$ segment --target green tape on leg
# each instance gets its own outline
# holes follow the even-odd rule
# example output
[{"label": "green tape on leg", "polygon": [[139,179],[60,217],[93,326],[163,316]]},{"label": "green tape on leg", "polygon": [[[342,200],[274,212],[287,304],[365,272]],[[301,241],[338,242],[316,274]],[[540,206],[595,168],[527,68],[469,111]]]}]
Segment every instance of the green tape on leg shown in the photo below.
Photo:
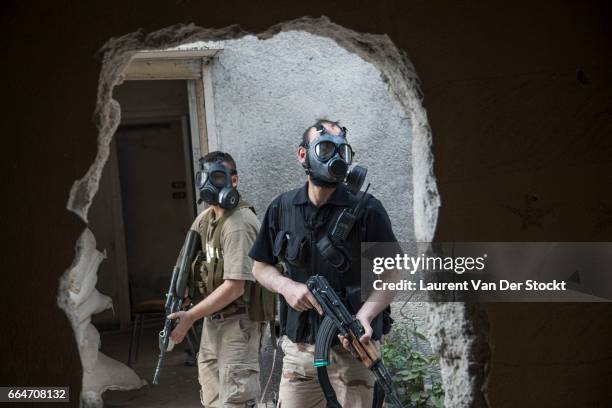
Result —
[{"label": "green tape on leg", "polygon": [[329,364],[329,362],[325,360],[316,360],[313,362],[313,366],[316,367],[328,366]]}]

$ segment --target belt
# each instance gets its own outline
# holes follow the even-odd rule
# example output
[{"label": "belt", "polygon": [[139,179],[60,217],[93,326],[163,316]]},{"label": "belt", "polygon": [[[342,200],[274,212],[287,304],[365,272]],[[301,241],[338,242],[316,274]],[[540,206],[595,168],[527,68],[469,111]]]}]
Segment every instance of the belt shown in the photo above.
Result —
[{"label": "belt", "polygon": [[229,317],[237,315],[246,313],[247,309],[243,306],[244,307],[239,307],[236,309],[232,311],[228,312],[221,312],[215,313],[210,316],[210,320],[213,321],[222,321]]}]

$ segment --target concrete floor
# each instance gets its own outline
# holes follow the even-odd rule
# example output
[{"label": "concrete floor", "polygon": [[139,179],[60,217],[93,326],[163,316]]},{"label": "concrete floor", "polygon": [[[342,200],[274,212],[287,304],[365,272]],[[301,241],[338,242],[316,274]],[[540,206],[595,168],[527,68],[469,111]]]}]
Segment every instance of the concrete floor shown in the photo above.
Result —
[{"label": "concrete floor", "polygon": [[[194,408],[201,407],[199,396],[199,385],[197,377],[197,367],[184,365],[189,358],[187,351],[189,347],[186,342],[177,345],[172,352],[166,354],[160,378],[160,384],[155,386],[151,385],[153,374],[157,363],[158,353],[157,336],[162,324],[153,322],[143,329],[137,362],[132,363],[132,367],[139,376],[147,381],[147,385],[138,390],[130,391],[108,391],[103,394],[104,407],[156,408],[169,407]],[[112,358],[123,362],[127,362],[130,338],[130,332],[101,332],[101,351]],[[270,373],[273,351],[267,334],[262,343],[261,370],[262,390]],[[282,357],[279,353],[269,389],[266,396],[268,401],[272,398],[278,387]],[[268,403],[268,407],[273,407],[274,403]]]}]

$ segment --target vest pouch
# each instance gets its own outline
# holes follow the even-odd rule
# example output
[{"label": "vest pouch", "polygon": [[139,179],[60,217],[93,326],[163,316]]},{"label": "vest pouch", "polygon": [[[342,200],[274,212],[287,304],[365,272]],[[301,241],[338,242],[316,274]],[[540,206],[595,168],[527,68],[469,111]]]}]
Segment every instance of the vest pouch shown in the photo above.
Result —
[{"label": "vest pouch", "polygon": [[289,236],[287,243],[285,254],[286,261],[293,265],[297,266],[301,266],[305,264],[304,260],[307,259],[308,240],[304,236],[294,235]]},{"label": "vest pouch", "polygon": [[[198,251],[191,265],[191,276],[193,280],[193,284],[189,287],[189,297],[193,300],[200,300],[202,295],[204,294],[204,281],[202,277],[202,270],[204,262],[204,254],[202,251]],[[197,293],[192,289],[197,288]]]},{"label": "vest pouch", "polygon": [[208,289],[207,284],[209,277],[209,273],[206,262],[201,262],[199,265],[199,275],[198,275],[201,280],[202,295],[204,295],[208,294],[209,287]]},{"label": "vest pouch", "polygon": [[355,314],[359,311],[363,304],[361,296],[361,288],[357,286],[346,286],[344,293],[343,300],[348,309],[351,314]]},{"label": "vest pouch", "polygon": [[323,257],[335,268],[339,270],[339,272],[344,273],[347,271],[350,265],[345,256],[338,248],[336,248],[330,239],[326,234],[325,236],[318,241],[316,243],[317,248]]},{"label": "vest pouch", "polygon": [[253,282],[248,282],[248,289],[249,292],[247,306],[248,304],[248,315],[250,320],[260,322],[267,321],[271,322],[275,320],[276,304],[276,295],[260,285],[259,283]]},{"label": "vest pouch", "polygon": [[195,286],[197,287],[200,294],[204,294],[205,270],[204,272],[205,264],[205,257],[204,253],[200,249],[197,253],[191,265],[191,271],[194,281]]},{"label": "vest pouch", "polygon": [[286,260],[285,258],[286,246],[287,248],[288,235],[286,231],[280,230],[276,235],[274,242],[273,251],[273,255],[278,258],[284,261]]}]

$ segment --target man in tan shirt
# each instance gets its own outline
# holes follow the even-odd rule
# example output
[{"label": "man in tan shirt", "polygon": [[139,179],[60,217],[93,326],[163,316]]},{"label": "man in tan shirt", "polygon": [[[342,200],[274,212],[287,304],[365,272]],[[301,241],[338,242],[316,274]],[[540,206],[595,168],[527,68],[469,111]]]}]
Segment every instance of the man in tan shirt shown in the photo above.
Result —
[{"label": "man in tan shirt", "polygon": [[252,260],[247,255],[257,235],[260,225],[252,207],[240,199],[237,191],[238,177],[235,160],[229,154],[217,151],[208,154],[200,160],[202,168],[198,176],[198,183],[201,199],[211,205],[196,218],[191,228],[201,235],[202,249],[194,263],[195,278],[204,298],[189,310],[172,314],[168,317],[179,321],[170,336],[175,343],[181,342],[195,321],[204,318],[201,342],[197,360],[199,375],[201,401],[204,407],[253,407],[260,393],[259,378],[259,350],[262,332],[262,318],[251,302],[256,283],[252,273]]}]

